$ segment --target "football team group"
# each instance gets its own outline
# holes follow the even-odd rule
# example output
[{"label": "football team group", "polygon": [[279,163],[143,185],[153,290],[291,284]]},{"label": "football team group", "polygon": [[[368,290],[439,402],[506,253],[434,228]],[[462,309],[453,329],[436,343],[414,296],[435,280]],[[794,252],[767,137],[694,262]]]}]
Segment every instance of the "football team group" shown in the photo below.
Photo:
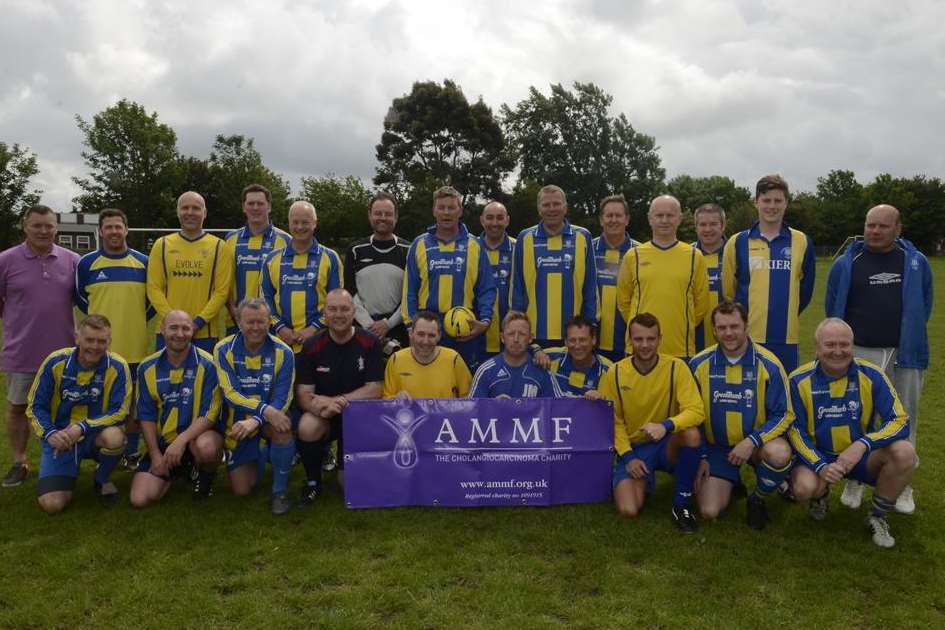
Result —
[{"label": "football team group", "polygon": [[[858,510],[867,486],[873,487],[865,523],[875,545],[893,547],[887,512],[915,512],[911,480],[918,463],[915,447],[918,405],[928,361],[927,323],[932,307],[932,275],[926,257],[902,237],[899,211],[885,204],[867,211],[862,235],[832,263],[827,284],[826,317],[815,329],[815,360],[799,365],[799,316],[813,297],[815,270],[813,242],[783,222],[790,191],[781,176],[768,175],[756,185],[757,222],[727,239],[725,209],[709,203],[695,209],[696,243],[679,242],[681,204],[669,194],[653,198],[647,213],[652,239],[640,244],[627,235],[630,213],[623,195],[608,196],[599,203],[600,237],[568,221],[566,192],[550,184],[537,195],[539,223],[510,238],[508,211],[499,201],[481,209],[482,234],[474,237],[463,223],[462,195],[448,185],[433,193],[433,226],[410,242],[396,235],[397,199],[381,191],[366,208],[373,233],[340,255],[316,240],[316,208],[297,200],[288,211],[288,234],[271,224],[269,190],[253,183],[241,193],[246,225],[221,239],[203,230],[207,209],[200,194],[185,191],[176,202],[180,230],[156,239],[148,256],[129,247],[127,216],[118,208],[98,214],[99,249],[82,257],[56,244],[57,218],[49,207],[36,205],[23,212],[24,242],[0,253],[0,314],[4,323],[0,367],[6,375],[7,426],[14,462],[2,484],[16,487],[29,477],[27,446],[31,431],[42,442],[36,490],[41,509],[54,514],[70,504],[83,459],[95,459],[94,492],[107,505],[118,497],[111,475],[120,462],[133,471],[129,502],[138,509],[159,502],[179,477],[190,481],[195,500],[209,498],[218,466],[225,465],[232,493],[249,495],[271,465],[271,512],[290,511],[289,478],[297,460],[305,471],[296,505],[309,507],[322,492],[323,471],[336,465],[343,481],[342,413],[352,400],[388,398],[579,397],[610,400],[614,409],[613,497],[618,515],[634,518],[654,490],[657,470],[673,475],[672,520],[684,533],[720,516],[735,496],[746,495],[747,524],[761,530],[768,523],[767,497],[779,492],[788,500],[806,501],[812,519],[826,518],[832,485],[844,484],[840,503]],[[742,479],[746,466],[755,471],[748,491]]]}]

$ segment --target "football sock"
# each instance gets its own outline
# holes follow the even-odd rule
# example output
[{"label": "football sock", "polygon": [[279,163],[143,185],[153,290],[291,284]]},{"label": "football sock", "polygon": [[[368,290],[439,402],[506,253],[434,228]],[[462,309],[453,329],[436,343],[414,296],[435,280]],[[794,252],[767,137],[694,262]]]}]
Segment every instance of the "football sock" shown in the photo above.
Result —
[{"label": "football sock", "polygon": [[776,468],[763,459],[755,466],[756,480],[756,486],[753,494],[759,497],[764,498],[776,491],[791,469],[791,462],[781,468]]},{"label": "football sock", "polygon": [[98,466],[95,473],[95,483],[99,485],[103,485],[109,482],[111,474],[121,457],[124,448],[112,449],[105,449],[103,448],[98,450]]},{"label": "football sock", "polygon": [[293,438],[287,444],[270,444],[269,451],[272,464],[272,494],[286,493],[289,478],[295,453],[295,442]]},{"label": "football sock", "polygon": [[872,503],[871,514],[879,518],[885,518],[886,513],[893,509],[897,501],[888,499],[879,495],[874,491],[872,499]]},{"label": "football sock", "polygon": [[311,442],[298,439],[296,443],[299,454],[309,483],[321,484],[322,478],[322,465],[326,451],[325,444],[330,444],[329,440],[323,440]]},{"label": "football sock", "polygon": [[124,451],[124,456],[132,456],[137,454],[139,447],[140,431],[135,431],[126,433],[126,443]]},{"label": "football sock", "polygon": [[683,507],[689,505],[692,494],[694,482],[700,463],[700,449],[691,447],[681,447],[678,452],[678,459],[675,468],[675,492],[673,502],[674,507]]},{"label": "football sock", "polygon": [[257,462],[257,476],[256,474],[257,483],[261,482],[265,474],[266,465],[270,459],[270,445],[268,441],[260,441],[260,456]]}]

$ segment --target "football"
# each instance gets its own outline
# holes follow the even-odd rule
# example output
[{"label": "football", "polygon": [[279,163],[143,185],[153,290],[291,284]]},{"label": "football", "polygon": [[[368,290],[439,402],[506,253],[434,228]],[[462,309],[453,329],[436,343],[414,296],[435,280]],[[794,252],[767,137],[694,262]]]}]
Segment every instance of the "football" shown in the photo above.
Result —
[{"label": "football", "polygon": [[446,312],[443,319],[444,332],[451,337],[455,338],[469,334],[471,331],[471,322],[476,319],[475,315],[471,309],[463,306],[456,306]]}]

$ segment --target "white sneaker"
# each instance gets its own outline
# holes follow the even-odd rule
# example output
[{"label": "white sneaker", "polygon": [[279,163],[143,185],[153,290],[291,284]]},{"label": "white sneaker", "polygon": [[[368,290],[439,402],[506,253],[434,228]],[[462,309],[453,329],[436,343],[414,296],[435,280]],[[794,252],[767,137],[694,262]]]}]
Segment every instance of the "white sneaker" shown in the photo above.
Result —
[{"label": "white sneaker", "polygon": [[895,509],[897,513],[909,515],[913,514],[915,511],[915,504],[913,496],[913,489],[911,485],[905,487],[902,492],[896,500]]},{"label": "white sneaker", "polygon": [[840,499],[841,504],[851,509],[859,509],[861,505],[864,492],[864,487],[862,483],[854,480],[848,480],[846,484]]},{"label": "white sneaker", "polygon": [[873,543],[882,548],[892,548],[895,544],[895,540],[890,533],[888,524],[885,518],[877,517],[871,514],[866,519],[866,523],[867,529],[871,532]]}]

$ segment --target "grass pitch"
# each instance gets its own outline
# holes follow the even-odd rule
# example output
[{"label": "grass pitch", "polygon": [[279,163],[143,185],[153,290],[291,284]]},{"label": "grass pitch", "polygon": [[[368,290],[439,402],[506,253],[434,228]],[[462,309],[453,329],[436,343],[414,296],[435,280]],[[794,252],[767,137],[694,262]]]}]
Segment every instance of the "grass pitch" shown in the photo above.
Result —
[{"label": "grass pitch", "polygon": [[[670,522],[671,479],[663,475],[644,515],[632,522],[617,520],[610,504],[546,508],[346,510],[330,474],[327,491],[313,510],[276,518],[269,515],[266,491],[242,500],[229,495],[221,469],[213,498],[206,504],[193,505],[186,486],[175,486],[161,506],[136,512],[126,504],[131,474],[117,471],[114,478],[124,496],[119,504],[107,510],[94,501],[90,464],[84,468],[73,506],[60,516],[46,517],[35,504],[37,442],[31,441],[32,476],[21,488],[0,491],[0,627],[9,628],[258,628],[262,627],[405,628],[611,628],[945,627],[945,588],[941,585],[945,559],[945,505],[941,488],[945,442],[940,428],[945,400],[942,349],[945,344],[945,308],[940,303],[930,325],[932,356],[920,412],[919,451],[922,463],[914,481],[918,509],[914,516],[889,516],[897,546],[890,551],[874,547],[862,526],[867,504],[857,513],[840,506],[835,489],[826,522],[810,522],[805,507],[770,499],[771,525],[761,534],[746,528],[744,501],[736,501],[724,517],[690,537],[678,533]],[[828,262],[820,261],[815,300],[803,316],[802,362],[812,357],[812,330],[821,317]],[[932,261],[939,296],[945,296],[945,260]],[[11,463],[5,438],[0,445],[0,466]],[[295,492],[303,472],[296,468],[291,489]]]}]

